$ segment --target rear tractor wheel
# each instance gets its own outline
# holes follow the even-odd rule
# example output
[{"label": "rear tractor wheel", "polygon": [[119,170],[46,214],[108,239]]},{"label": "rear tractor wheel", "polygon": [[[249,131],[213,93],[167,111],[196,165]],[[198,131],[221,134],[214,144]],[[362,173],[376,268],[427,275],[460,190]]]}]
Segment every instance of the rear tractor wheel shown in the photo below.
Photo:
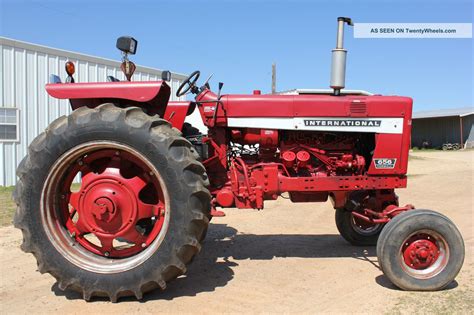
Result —
[{"label": "rear tractor wheel", "polygon": [[465,253],[463,239],[453,222],[446,217],[436,212],[429,210],[414,210],[399,214],[387,223],[380,236],[377,246],[377,254],[380,267],[391,282],[401,289],[415,291],[433,291],[442,289],[452,282],[459,272],[462,266]]},{"label": "rear tractor wheel", "polygon": [[207,179],[204,167],[196,159],[191,150],[191,144],[165,121],[156,116],[152,118],[138,108],[119,109],[112,104],[105,104],[93,109],[80,108],[67,117],[60,117],[32,142],[27,155],[17,170],[19,179],[14,195],[18,208],[14,219],[15,226],[22,230],[24,239],[22,249],[36,256],[39,272],[49,273],[57,279],[60,290],[71,289],[80,292],[87,301],[94,296],[104,296],[115,302],[119,297],[133,295],[140,300],[144,293],[155,288],[165,289],[167,282],[186,272],[186,265],[200,249],[199,241],[207,229],[210,206],[210,195],[206,187]]}]

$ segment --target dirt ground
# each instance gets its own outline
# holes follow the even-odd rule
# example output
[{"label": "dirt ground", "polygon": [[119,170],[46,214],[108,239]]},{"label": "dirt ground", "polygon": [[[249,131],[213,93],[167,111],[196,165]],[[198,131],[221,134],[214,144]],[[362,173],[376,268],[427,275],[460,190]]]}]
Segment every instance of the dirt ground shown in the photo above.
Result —
[{"label": "dirt ground", "polygon": [[0,252],[1,276],[0,297],[1,313],[95,314],[106,313],[270,313],[278,312],[291,313],[329,312],[334,313],[471,313],[474,308],[474,270],[473,191],[474,151],[458,152],[417,152],[412,155],[409,171],[409,188],[399,191],[401,203],[411,203],[418,207],[438,210],[451,218],[460,229],[466,245],[466,261],[456,280],[446,290],[439,292],[406,292],[396,289],[379,270],[374,247],[362,248],[350,246],[339,236],[334,223],[334,212],[329,202],[324,204],[292,204],[285,200],[268,202],[264,211],[229,209],[226,217],[213,219],[203,250],[188,269],[188,273],[171,283],[165,292],[152,292],[139,302],[133,299],[122,299],[116,305],[101,299],[86,303],[76,293],[59,291],[52,276],[38,274],[33,256],[20,251],[21,233],[12,227],[1,227]]}]

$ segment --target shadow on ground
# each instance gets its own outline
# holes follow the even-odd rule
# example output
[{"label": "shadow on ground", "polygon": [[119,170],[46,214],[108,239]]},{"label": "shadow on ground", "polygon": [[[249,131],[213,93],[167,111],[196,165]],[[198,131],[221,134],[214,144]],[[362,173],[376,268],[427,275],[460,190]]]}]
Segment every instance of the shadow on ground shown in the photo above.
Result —
[{"label": "shadow on ground", "polygon": [[[310,235],[300,234],[279,234],[269,235],[239,234],[236,229],[225,224],[211,224],[205,241],[199,254],[188,268],[187,274],[176,279],[170,283],[165,291],[155,290],[144,296],[143,302],[158,299],[170,300],[184,296],[194,296],[199,293],[213,291],[218,287],[224,286],[233,279],[234,273],[232,268],[238,266],[238,261],[247,259],[254,260],[270,260],[276,257],[319,258],[346,257],[363,260],[377,268],[375,247],[357,247],[349,245],[339,234]],[[69,290],[62,292],[55,283],[51,290],[57,295],[64,296],[68,299],[83,299],[80,294]],[[120,302],[135,301],[135,298],[121,298]],[[108,299],[94,298],[95,301]]]},{"label": "shadow on ground", "polygon": [[[376,283],[381,286],[388,289],[398,291],[402,291],[402,290],[393,284],[384,274],[377,276],[375,279]],[[442,291],[446,291],[454,289],[458,287],[458,282],[455,280],[442,289]],[[428,292],[432,292],[434,291],[430,291]]]}]

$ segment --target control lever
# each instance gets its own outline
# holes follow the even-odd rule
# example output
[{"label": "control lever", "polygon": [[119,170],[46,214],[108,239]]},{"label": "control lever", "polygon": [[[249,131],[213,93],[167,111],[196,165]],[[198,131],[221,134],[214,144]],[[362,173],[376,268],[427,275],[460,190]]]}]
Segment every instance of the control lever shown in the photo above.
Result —
[{"label": "control lever", "polygon": [[208,89],[210,88],[209,83],[210,80],[213,76],[213,72],[205,81],[201,88],[202,91],[204,88],[208,88]]},{"label": "control lever", "polygon": [[221,91],[223,87],[224,83],[223,82],[219,82],[218,88],[217,99],[215,108],[213,116],[213,126],[215,126],[216,122],[218,109],[220,104],[221,95]]}]

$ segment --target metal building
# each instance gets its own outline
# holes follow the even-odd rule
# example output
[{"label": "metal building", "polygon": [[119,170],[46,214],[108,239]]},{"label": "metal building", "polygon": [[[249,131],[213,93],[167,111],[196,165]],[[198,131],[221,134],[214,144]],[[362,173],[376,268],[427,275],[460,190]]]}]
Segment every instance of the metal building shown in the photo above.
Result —
[{"label": "metal building", "polygon": [[[28,144],[51,122],[62,115],[70,114],[70,107],[67,100],[59,100],[49,97],[44,88],[50,74],[58,74],[64,83],[66,77],[64,66],[66,61],[71,60],[76,66],[75,82],[98,82],[105,81],[107,76],[111,75],[121,80],[125,79],[120,67],[120,62],[52,48],[0,37],[0,186],[10,186],[16,183],[15,169],[27,152]],[[132,80],[136,81],[157,80],[161,79],[161,71],[156,69],[138,66]],[[172,78],[170,84],[172,91],[171,100],[178,100],[175,93],[179,85],[186,76],[172,72]]]},{"label": "metal building", "polygon": [[444,143],[459,143],[464,148],[470,148],[474,147],[474,107],[460,108],[437,110],[414,112],[412,122],[412,147],[422,147],[423,142],[427,141],[432,148],[441,148]]}]

